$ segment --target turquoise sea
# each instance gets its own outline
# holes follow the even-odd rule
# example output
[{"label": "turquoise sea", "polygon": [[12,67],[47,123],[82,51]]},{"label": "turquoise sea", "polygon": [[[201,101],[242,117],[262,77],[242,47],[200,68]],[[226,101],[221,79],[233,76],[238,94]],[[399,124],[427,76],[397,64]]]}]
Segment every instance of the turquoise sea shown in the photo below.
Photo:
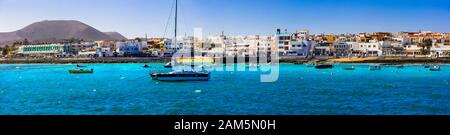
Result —
[{"label": "turquoise sea", "polygon": [[76,67],[72,64],[61,65],[49,64],[0,64],[0,115],[31,115],[37,114],[76,115],[81,114],[92,115],[169,115],[173,114],[188,115],[213,114],[250,115],[344,115],[348,114],[365,115],[377,114],[386,115],[408,115],[412,114],[427,115],[450,114],[450,65],[441,66],[442,72],[432,72],[418,65],[407,65],[402,70],[392,66],[384,66],[381,71],[368,71],[368,65],[355,65],[357,69],[353,71],[346,71],[341,68],[350,66],[346,64],[335,65],[334,69],[318,70],[305,65],[285,64],[280,64],[280,73],[278,81],[271,83],[261,83],[259,72],[242,71],[230,72],[220,71],[212,72],[212,80],[205,82],[158,82],[151,79],[149,73],[159,71],[170,71],[163,68],[163,63],[148,64],[154,68],[146,69],[142,68],[143,64],[88,64],[89,68],[95,69],[94,74],[69,74],[68,70]]}]

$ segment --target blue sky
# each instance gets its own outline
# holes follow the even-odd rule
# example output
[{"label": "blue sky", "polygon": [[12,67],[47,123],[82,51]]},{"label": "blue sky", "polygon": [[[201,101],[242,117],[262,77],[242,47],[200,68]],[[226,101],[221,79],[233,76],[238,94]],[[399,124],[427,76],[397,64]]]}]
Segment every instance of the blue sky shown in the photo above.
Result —
[{"label": "blue sky", "polygon": [[[180,35],[193,33],[193,28],[200,27],[204,30],[203,35],[218,35],[222,30],[227,34],[238,35],[255,34],[268,35],[274,32],[276,28],[287,29],[291,31],[307,29],[314,33],[350,33],[384,31],[390,32],[428,30],[442,32],[450,32],[450,0],[179,0],[179,23]],[[45,20],[78,20],[90,25],[102,31],[118,31],[130,39],[138,36],[143,37],[146,33],[150,36],[163,37],[173,0],[0,0],[0,32],[14,31],[34,22]],[[170,37],[171,32],[167,32],[165,37]]]}]

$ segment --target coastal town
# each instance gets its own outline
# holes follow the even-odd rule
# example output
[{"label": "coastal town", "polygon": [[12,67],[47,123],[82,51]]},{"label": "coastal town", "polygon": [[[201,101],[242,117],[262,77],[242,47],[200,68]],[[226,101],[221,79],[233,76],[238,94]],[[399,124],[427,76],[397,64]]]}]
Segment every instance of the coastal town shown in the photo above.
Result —
[{"label": "coastal town", "polygon": [[[27,41],[27,39],[15,41],[0,48],[2,53],[0,55],[2,61],[15,60],[46,59],[115,59],[123,58],[152,59],[169,58],[178,50],[187,45],[192,45],[205,56],[210,57],[270,57],[271,54],[277,53],[281,59],[323,59],[327,60],[332,59],[340,59],[345,58],[349,59],[390,58],[401,58],[418,59],[422,58],[435,59],[450,57],[450,37],[449,33],[434,32],[430,31],[402,32],[393,33],[387,32],[378,32],[351,34],[311,34],[309,30],[300,30],[290,31],[286,29],[278,29],[271,35],[262,35],[230,36],[223,33],[216,36],[199,37],[189,36],[178,37],[176,44],[169,38],[147,38],[149,37],[131,39],[115,40],[86,41],[82,39],[70,39],[54,42]],[[273,52],[274,48],[278,52]]]},{"label": "coastal town", "polygon": [[300,133],[306,131],[336,131],[360,129],[370,132],[397,129],[404,131],[416,131],[421,128],[429,132],[450,128],[450,0],[58,0],[0,0],[0,127],[17,131],[33,131],[46,130],[59,132],[54,128],[71,132],[92,130],[138,132],[173,134],[283,134]]}]

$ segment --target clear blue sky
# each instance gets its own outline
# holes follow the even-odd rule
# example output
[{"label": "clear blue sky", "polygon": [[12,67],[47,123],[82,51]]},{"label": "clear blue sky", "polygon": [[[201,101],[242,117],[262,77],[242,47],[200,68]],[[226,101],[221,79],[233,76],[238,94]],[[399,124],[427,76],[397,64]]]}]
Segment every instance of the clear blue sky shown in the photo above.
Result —
[{"label": "clear blue sky", "polygon": [[[190,35],[195,27],[202,27],[205,35],[218,35],[223,30],[228,34],[256,34],[267,35],[273,33],[276,28],[287,29],[291,31],[303,29],[308,29],[313,33],[349,33],[383,31],[393,32],[426,30],[442,32],[450,32],[450,0],[180,0],[180,19],[179,23],[180,35],[186,33]],[[169,16],[172,0],[0,0],[0,32],[14,31],[34,22],[44,20],[78,20],[90,25],[102,31],[117,31],[129,38],[143,37],[146,32],[149,36],[163,36],[167,20]]]}]

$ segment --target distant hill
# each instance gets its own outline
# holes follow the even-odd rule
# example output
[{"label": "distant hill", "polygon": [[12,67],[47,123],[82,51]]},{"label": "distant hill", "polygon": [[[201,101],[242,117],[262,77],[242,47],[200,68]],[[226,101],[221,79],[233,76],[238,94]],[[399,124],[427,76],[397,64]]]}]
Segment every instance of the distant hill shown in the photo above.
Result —
[{"label": "distant hill", "polygon": [[105,34],[115,39],[120,40],[126,40],[127,38],[120,34],[121,33],[115,32],[102,32]]},{"label": "distant hill", "polygon": [[88,25],[78,21],[70,20],[53,20],[51,21],[43,21],[34,23],[25,27],[25,28],[12,32],[8,32],[0,33],[0,43],[13,42],[17,40],[21,40],[26,39],[30,41],[37,41],[35,40],[44,41],[57,41],[67,39],[82,39],[86,41],[107,40],[122,40],[127,38],[116,32],[108,32],[104,33]]}]

